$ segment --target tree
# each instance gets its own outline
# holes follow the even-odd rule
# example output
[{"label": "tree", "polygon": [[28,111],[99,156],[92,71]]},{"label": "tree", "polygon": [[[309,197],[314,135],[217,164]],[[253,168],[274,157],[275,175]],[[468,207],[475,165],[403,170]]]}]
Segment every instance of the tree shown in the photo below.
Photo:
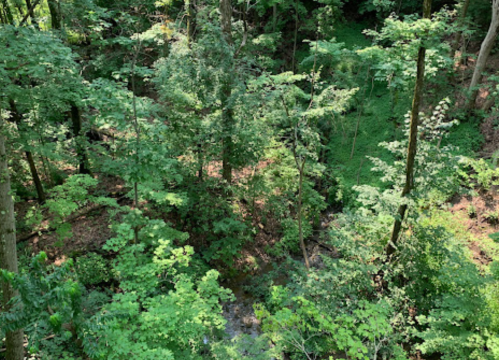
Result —
[{"label": "tree", "polygon": [[[232,132],[233,134],[233,111],[229,100],[231,96],[232,88],[232,71],[233,66],[232,61],[229,60],[228,68],[226,74],[220,93],[220,97],[222,110],[223,133],[223,151],[222,155],[223,167],[223,177],[230,187],[232,181],[232,169],[233,169],[231,160],[233,149]],[[221,27],[226,41],[229,46],[233,45],[232,30],[232,8],[230,0],[220,0]]]},{"label": "tree", "polygon": [[[32,152],[29,150],[25,150],[26,159],[28,163],[35,188],[37,193],[38,201],[41,204],[45,203],[46,199],[46,195],[35,164]],[[12,121],[16,124],[18,128],[22,127],[22,118],[17,108],[16,103],[12,100],[9,101]]]},{"label": "tree", "polygon": [[[0,264],[1,269],[5,271],[1,275],[0,282],[2,283],[3,299],[2,305],[4,311],[8,311],[12,307],[11,301],[17,294],[12,285],[8,280],[10,273],[17,273],[18,269],[16,243],[16,233],[14,213],[14,205],[11,192],[10,178],[4,140],[4,136],[0,131]],[[23,345],[24,337],[22,329],[20,329],[6,332],[6,360],[23,360],[24,356],[24,347]],[[4,131],[4,120],[0,112],[0,130]]]},{"label": "tree", "polygon": [[[414,167],[417,149],[417,143],[419,119],[419,113],[423,92],[425,69],[426,48],[422,42],[419,49],[417,65],[417,74],[410,120],[410,138],[408,148],[406,168],[406,182],[400,197],[405,198],[412,192],[414,185]],[[400,233],[403,220],[407,211],[408,205],[404,203],[399,206],[392,232],[390,240],[387,247],[387,255],[392,256],[396,251],[396,246]],[[423,18],[430,19],[431,15],[431,0],[425,0],[423,6]]]},{"label": "tree", "polygon": [[[470,0],[463,0],[461,3],[461,11],[458,22],[461,27],[464,25],[468,11],[470,3]],[[452,54],[454,58],[456,53],[459,46],[462,38],[463,32],[461,28],[459,32],[458,32],[452,48]],[[464,49],[464,46],[461,48]]]},{"label": "tree", "polygon": [[60,30],[61,28],[61,16],[60,11],[59,2],[55,0],[47,0],[48,5],[50,13],[52,29],[56,30]]},{"label": "tree", "polygon": [[471,83],[470,82],[469,90],[471,94],[467,104],[467,109],[472,110],[475,106],[476,99],[478,95],[478,87],[481,82],[488,58],[492,50],[499,33],[499,0],[492,0],[492,18],[486,37],[482,43],[477,61],[475,67]]}]

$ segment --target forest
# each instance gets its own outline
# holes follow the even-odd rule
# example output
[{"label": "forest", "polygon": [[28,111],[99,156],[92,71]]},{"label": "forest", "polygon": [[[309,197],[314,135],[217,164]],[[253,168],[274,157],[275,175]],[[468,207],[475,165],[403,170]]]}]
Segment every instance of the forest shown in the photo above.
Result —
[{"label": "forest", "polygon": [[499,360],[499,0],[0,0],[0,359],[163,360]]}]

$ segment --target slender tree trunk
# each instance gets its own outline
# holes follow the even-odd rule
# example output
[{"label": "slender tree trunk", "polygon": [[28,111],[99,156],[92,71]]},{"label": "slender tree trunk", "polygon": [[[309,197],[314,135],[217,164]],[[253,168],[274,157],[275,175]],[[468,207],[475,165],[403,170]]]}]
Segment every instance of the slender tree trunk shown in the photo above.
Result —
[{"label": "slender tree trunk", "polygon": [[[417,76],[411,113],[410,128],[410,134],[406,167],[406,181],[401,195],[403,199],[410,194],[414,186],[414,168],[417,149],[417,144],[420,106],[423,92],[425,67],[425,62],[426,50],[424,46],[420,46],[418,54],[417,67]],[[403,204],[399,206],[390,240],[387,247],[387,254],[390,258],[396,251],[396,247],[400,234],[402,225],[407,209],[407,204]],[[424,0],[423,9],[423,17],[427,19],[431,18],[431,0]]]},{"label": "slender tree trunk", "polygon": [[188,42],[190,45],[192,41],[194,41],[195,32],[196,28],[196,5],[195,0],[190,0],[186,3],[187,9],[187,32]]},{"label": "slender tree trunk", "polygon": [[233,42],[232,37],[232,9],[231,0],[220,0],[219,9],[221,16],[221,26],[226,40],[230,45]]},{"label": "slender tree trunk", "polygon": [[230,89],[230,84],[227,84],[222,91],[223,92],[221,101],[222,105],[223,138],[223,142],[222,167],[223,178],[230,186],[232,183],[232,163],[233,143],[232,139],[233,127],[233,112],[231,108],[229,103]]},{"label": "slender tree trunk", "polygon": [[295,72],[296,53],[297,49],[298,30],[299,26],[299,21],[298,6],[295,1],[295,26],[294,37],[293,48],[292,61],[291,72]]},{"label": "slender tree trunk", "polygon": [[7,24],[13,24],[14,20],[12,12],[10,8],[7,0],[2,0],[2,6],[5,13],[5,17]]},{"label": "slender tree trunk", "polygon": [[477,88],[481,82],[488,58],[497,38],[499,31],[499,0],[493,0],[492,7],[492,18],[488,32],[481,46],[480,52],[477,60],[469,90],[471,93],[467,106],[467,110],[472,110],[475,106],[476,99],[478,95],[478,90]]},{"label": "slender tree trunk", "polygon": [[203,149],[201,143],[198,143],[197,146],[198,167],[198,177],[201,183],[202,181],[203,183],[203,167],[204,163],[203,156]]},{"label": "slender tree trunk", "polygon": [[[59,11],[59,6],[58,1],[54,0],[47,0],[48,5],[51,17],[51,21],[52,29],[59,30],[61,29],[61,17]],[[25,0],[28,1],[30,0]]]},{"label": "slender tree trunk", "polygon": [[[3,134],[1,132],[3,129],[3,121],[0,116],[0,215],[0,268],[10,272],[17,273],[18,269],[16,243],[16,235],[13,200],[11,194],[10,178],[8,168]],[[23,360],[24,356],[23,336],[23,329],[17,330],[6,333],[6,360]],[[2,304],[4,311],[9,311],[10,307],[9,301],[18,294],[9,282],[2,281],[0,276],[0,283],[2,284],[3,300]]]},{"label": "slender tree trunk", "polygon": [[73,133],[75,142],[75,146],[77,155],[79,162],[79,174],[92,174],[88,167],[88,160],[85,149],[82,143],[83,139],[81,132],[82,128],[82,124],[80,110],[75,104],[71,104],[71,116],[73,128]]},{"label": "slender tree trunk", "polygon": [[[464,25],[466,18],[470,2],[470,0],[462,0],[462,5],[460,17],[458,21],[459,21],[459,25],[462,27]],[[458,49],[461,42],[462,36],[462,31],[459,31],[452,47],[452,57],[455,58]]]},{"label": "slender tree trunk", "polygon": [[[41,204],[45,203],[46,197],[41,180],[40,179],[31,151],[25,151],[26,158],[29,165],[30,170],[35,188],[37,193],[38,201]],[[9,102],[11,110],[12,119],[17,125],[19,129],[21,126],[21,118],[16,105],[12,98]]]},{"label": "slender tree trunk", "polygon": [[305,170],[306,159],[304,159],[300,168],[299,169],[299,182],[298,205],[298,218],[299,236],[300,246],[302,250],[304,258],[306,268],[310,271],[310,266],[309,259],[304,239],[303,232],[303,226],[302,221],[303,221],[302,217],[303,217],[302,211],[303,191],[304,170]]},{"label": "slender tree trunk", "polygon": [[274,4],[273,7],[273,32],[274,34],[277,30],[277,4]]},{"label": "slender tree trunk", "polygon": [[33,157],[32,153],[29,151],[25,151],[27,161],[29,165],[30,171],[32,175],[37,194],[38,198],[38,202],[43,205],[46,201],[46,197],[44,191],[43,186],[38,173]]},{"label": "slender tree trunk", "polygon": [[[232,136],[234,124],[233,113],[230,103],[230,99],[232,87],[232,79],[233,71],[232,64],[229,64],[223,86],[221,90],[222,121],[223,133],[223,150],[222,157],[223,167],[222,174],[225,181],[230,185],[232,184],[232,161],[233,145]],[[232,32],[232,9],[231,0],[220,0],[221,25],[226,40],[229,45],[233,45]]]}]

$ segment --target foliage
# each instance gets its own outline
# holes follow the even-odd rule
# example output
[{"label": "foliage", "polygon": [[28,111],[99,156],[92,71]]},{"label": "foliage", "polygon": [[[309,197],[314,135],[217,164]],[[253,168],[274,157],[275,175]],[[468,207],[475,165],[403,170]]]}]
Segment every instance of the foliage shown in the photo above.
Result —
[{"label": "foliage", "polygon": [[95,253],[89,253],[85,255],[80,257],[76,261],[75,270],[78,275],[79,281],[84,285],[97,285],[106,282],[110,281],[112,279],[112,275],[110,271],[108,261],[101,256]]}]

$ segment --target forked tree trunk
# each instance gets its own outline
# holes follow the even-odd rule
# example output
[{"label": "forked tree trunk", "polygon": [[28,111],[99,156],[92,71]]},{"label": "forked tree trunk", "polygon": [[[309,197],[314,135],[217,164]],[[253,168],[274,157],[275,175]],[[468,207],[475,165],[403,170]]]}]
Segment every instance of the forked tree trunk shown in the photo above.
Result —
[{"label": "forked tree trunk", "polygon": [[[404,199],[410,194],[414,186],[414,168],[417,149],[417,144],[420,106],[423,92],[425,68],[425,64],[426,50],[424,46],[420,46],[418,54],[417,67],[417,75],[412,107],[410,125],[410,134],[406,167],[406,181],[401,195]],[[402,224],[406,214],[408,206],[406,203],[399,206],[394,224],[390,240],[386,251],[389,258],[396,252],[396,246],[400,235]],[[423,18],[429,19],[431,16],[431,0],[424,0],[423,9]]]},{"label": "forked tree trunk", "polygon": [[[3,122],[0,116],[0,268],[10,272],[17,273],[18,269],[16,243],[16,237],[14,211],[14,206],[11,191],[10,178],[8,168],[3,134],[1,132],[3,129]],[[6,333],[6,360],[23,360],[24,356],[23,336],[23,329]],[[0,279],[3,294],[2,305],[4,311],[9,311],[10,307],[9,301],[18,294],[10,283],[3,281],[1,276]]]},{"label": "forked tree trunk", "polygon": [[471,94],[467,104],[467,109],[472,110],[475,106],[476,99],[478,95],[478,91],[477,87],[480,85],[486,65],[489,56],[497,38],[499,31],[499,0],[493,0],[492,5],[492,18],[488,32],[481,46],[480,52],[477,60],[469,90]]},{"label": "forked tree trunk", "polygon": [[[38,173],[34,160],[32,153],[29,151],[25,151],[26,159],[29,165],[30,171],[37,194],[39,204],[44,204],[46,200],[46,197],[43,186]],[[19,128],[21,125],[21,117],[19,113],[15,102],[11,99],[9,102],[11,111],[11,115],[12,119],[17,125]]]}]

